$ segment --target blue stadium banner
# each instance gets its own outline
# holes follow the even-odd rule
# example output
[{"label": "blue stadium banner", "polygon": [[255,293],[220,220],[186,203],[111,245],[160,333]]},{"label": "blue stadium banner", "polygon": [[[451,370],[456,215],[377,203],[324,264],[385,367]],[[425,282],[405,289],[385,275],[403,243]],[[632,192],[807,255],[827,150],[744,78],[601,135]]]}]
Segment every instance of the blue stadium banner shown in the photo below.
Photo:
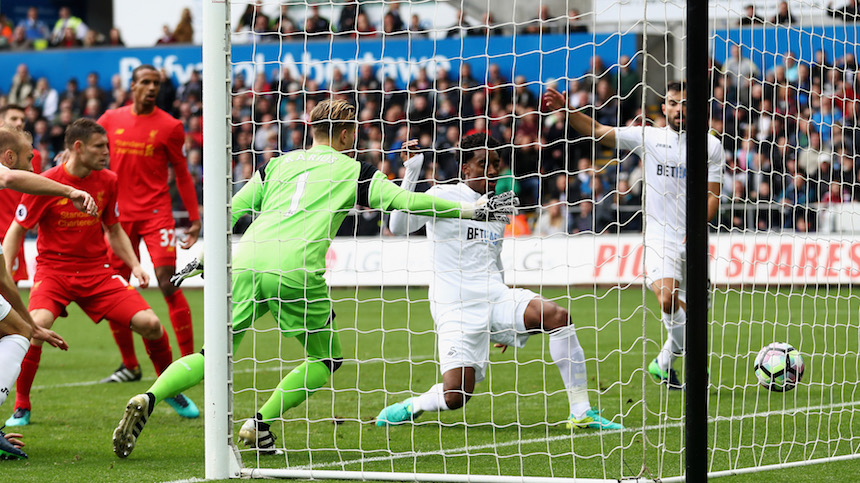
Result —
[{"label": "blue stadium banner", "polygon": [[826,26],[805,26],[801,29],[795,26],[787,27],[752,27],[727,30],[719,30],[714,33],[712,53],[715,61],[721,64],[730,56],[732,44],[741,44],[741,55],[751,59],[759,68],[763,76],[778,63],[784,65],[786,56],[790,53],[799,62],[808,64],[812,62],[817,51],[823,51],[828,62],[832,63],[848,54],[853,54],[856,58],[860,57],[860,34],[860,26],[851,23]]},{"label": "blue stadium banner", "polygon": [[[322,40],[262,43],[255,45],[233,45],[234,73],[244,75],[250,84],[257,73],[264,72],[271,80],[273,73],[283,68],[290,69],[296,78],[306,74],[325,86],[335,68],[340,69],[347,79],[353,79],[362,64],[373,63],[381,77],[391,76],[403,88],[419,68],[425,67],[431,79],[438,68],[445,68],[455,79],[461,63],[465,61],[471,65],[473,75],[480,83],[490,63],[498,64],[502,73],[510,79],[521,74],[530,82],[579,77],[588,71],[591,57],[598,55],[606,66],[614,64],[621,55],[635,56],[637,49],[637,35],[614,33],[600,34],[578,33],[569,35],[531,35],[487,37],[467,37],[463,39],[375,39],[338,39],[332,42]],[[202,50],[200,46],[160,46],[149,48],[99,48],[0,53],[0,64],[9,75],[0,84],[0,89],[7,92],[11,84],[11,74],[19,63],[27,64],[34,78],[46,77],[55,89],[62,92],[69,78],[77,78],[83,89],[87,73],[98,72],[102,88],[109,88],[111,78],[119,74],[123,86],[128,86],[132,70],[139,65],[147,63],[166,69],[177,85],[187,82],[194,70],[202,68]]]}]

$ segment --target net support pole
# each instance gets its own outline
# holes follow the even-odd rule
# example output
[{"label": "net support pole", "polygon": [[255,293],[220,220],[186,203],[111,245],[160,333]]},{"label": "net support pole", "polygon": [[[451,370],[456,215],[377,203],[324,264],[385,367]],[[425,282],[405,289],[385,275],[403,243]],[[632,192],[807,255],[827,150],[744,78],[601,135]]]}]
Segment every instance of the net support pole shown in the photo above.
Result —
[{"label": "net support pole", "polygon": [[230,152],[229,109],[230,82],[228,67],[230,61],[229,40],[229,3],[224,0],[205,0],[203,4],[203,43],[202,100],[205,107],[203,114],[203,151],[204,181],[203,200],[206,223],[204,263],[207,268],[204,289],[205,403],[205,479],[225,479],[238,472],[230,444],[231,438],[229,380],[231,349],[230,319],[231,309],[229,268],[230,232]]},{"label": "net support pole", "polygon": [[686,481],[700,482],[707,481],[708,455],[708,407],[708,325],[707,290],[708,278],[707,169],[708,151],[708,102],[709,96],[708,73],[709,43],[708,26],[708,2],[701,0],[686,0],[686,114],[687,136],[686,149],[687,171],[686,223],[687,231],[687,274],[686,372],[685,457]]}]

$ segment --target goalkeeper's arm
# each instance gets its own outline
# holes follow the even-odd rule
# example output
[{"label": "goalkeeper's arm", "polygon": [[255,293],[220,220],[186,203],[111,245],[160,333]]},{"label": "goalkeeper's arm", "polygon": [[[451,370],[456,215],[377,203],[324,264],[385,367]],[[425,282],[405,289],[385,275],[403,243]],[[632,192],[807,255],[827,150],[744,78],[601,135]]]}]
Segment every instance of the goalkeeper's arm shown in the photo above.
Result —
[{"label": "goalkeeper's arm", "polygon": [[420,193],[414,193],[403,189],[388,180],[385,175],[374,168],[365,165],[367,170],[373,170],[372,174],[363,176],[359,184],[359,195],[358,204],[381,210],[403,210],[416,215],[434,216],[442,218],[456,218],[473,219],[481,221],[495,220],[508,222],[508,217],[514,214],[519,200],[510,192],[491,198],[485,196],[476,202],[469,202],[453,201]]}]

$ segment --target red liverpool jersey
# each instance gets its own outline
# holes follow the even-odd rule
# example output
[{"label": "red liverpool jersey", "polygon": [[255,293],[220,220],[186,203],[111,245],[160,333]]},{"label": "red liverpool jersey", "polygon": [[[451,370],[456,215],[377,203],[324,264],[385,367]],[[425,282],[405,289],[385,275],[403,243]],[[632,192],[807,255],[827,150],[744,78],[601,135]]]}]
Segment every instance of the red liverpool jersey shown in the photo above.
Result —
[{"label": "red liverpool jersey", "polygon": [[[14,217],[16,209],[22,197],[22,193],[9,189],[2,189],[0,192],[0,242],[5,236],[5,234]],[[38,174],[41,173],[41,156],[38,150],[33,149],[34,155],[32,159],[33,172]]]},{"label": "red liverpool jersey", "polygon": [[109,226],[118,223],[117,188],[117,175],[109,170],[94,171],[84,178],[75,177],[67,172],[65,164],[46,171],[42,176],[90,193],[98,204],[99,216],[94,217],[77,210],[68,198],[24,194],[15,214],[16,221],[25,228],[30,229],[38,224],[37,255],[37,271],[47,271],[58,273],[82,274],[105,271],[109,263],[102,223]]},{"label": "red liverpool jersey", "polygon": [[163,217],[172,219],[172,206],[168,183],[168,167],[173,166],[179,193],[192,221],[199,219],[199,209],[194,186],[183,150],[185,135],[182,123],[157,107],[149,115],[138,115],[132,112],[132,106],[126,106],[105,112],[98,121],[106,130],[110,145],[110,169],[117,174],[119,186],[118,199],[122,221],[137,221]]}]

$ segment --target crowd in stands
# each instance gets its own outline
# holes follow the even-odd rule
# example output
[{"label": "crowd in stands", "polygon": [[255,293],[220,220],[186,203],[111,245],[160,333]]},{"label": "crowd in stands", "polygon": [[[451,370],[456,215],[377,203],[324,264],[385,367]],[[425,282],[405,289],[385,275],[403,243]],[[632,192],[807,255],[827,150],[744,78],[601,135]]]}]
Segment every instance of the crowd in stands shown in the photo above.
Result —
[{"label": "crowd in stands", "polygon": [[[253,80],[239,75],[234,79],[232,105],[235,191],[262,165],[281,153],[310,146],[307,112],[327,97],[343,98],[356,105],[360,120],[356,158],[379,167],[393,181],[403,175],[399,151],[406,139],[417,139],[425,157],[423,189],[456,179],[459,174],[458,142],[463,136],[486,131],[506,145],[497,191],[514,189],[525,207],[511,228],[512,233],[548,236],[560,233],[638,231],[642,228],[641,211],[643,176],[641,161],[630,153],[605,150],[592,138],[574,133],[567,125],[564,113],[545,112],[540,103],[541,84],[514,77],[495,64],[478,77],[465,62],[457,72],[437,71],[434,78],[420,68],[406,88],[398,87],[392,78],[382,78],[373,65],[363,65],[353,82],[335,68],[331,80],[322,85],[312,78],[294,78],[291,69],[258,74]],[[712,68],[711,129],[722,141],[726,157],[720,223],[724,229],[781,230],[818,230],[817,210],[823,205],[851,201],[860,197],[855,147],[860,147],[860,78],[854,54],[829,60],[821,50],[812,62],[802,62],[791,51],[780,55],[780,61],[764,73],[747,55],[748,47],[734,45],[726,61]],[[48,165],[62,148],[64,127],[79,117],[98,118],[104,110],[130,104],[128,89],[115,75],[109,91],[101,88],[97,74],[90,74],[82,85],[70,78],[65,86],[50,86],[46,79],[33,79],[24,63],[15,70],[11,88],[0,101],[26,106],[28,129]],[[666,125],[657,103],[643,104],[642,76],[635,61],[623,55],[611,66],[595,55],[586,74],[555,88],[568,91],[571,108],[584,107],[600,123],[618,126],[640,124]],[[165,71],[158,105],[182,121],[186,129],[186,153],[202,201],[202,82],[197,72],[183,85],[175,86]],[[384,214],[359,208],[343,230],[364,235],[386,233]],[[328,20],[319,18],[304,27],[330,29]],[[262,18],[252,7],[249,19]]]},{"label": "crowd in stands", "polygon": [[70,8],[65,6],[61,7],[58,12],[59,17],[52,27],[40,18],[39,9],[35,6],[29,8],[25,17],[16,23],[4,14],[0,12],[0,50],[8,49],[14,51],[51,48],[91,47],[102,46],[125,46],[118,28],[111,28],[106,35],[88,27],[81,18],[73,15]]},{"label": "crowd in stands", "polygon": [[[259,1],[255,4],[249,4],[235,27],[234,43],[269,42],[322,39],[336,37],[364,38],[410,36],[414,38],[426,37],[431,31],[443,31],[448,38],[468,36],[492,36],[513,33],[514,27],[499,25],[489,11],[479,22],[470,22],[462,10],[457,12],[453,24],[438,25],[436,19],[427,19],[416,13],[406,16],[401,10],[401,2],[386,2],[386,9],[379,24],[374,24],[364,6],[358,1],[345,2],[336,19],[325,18],[321,13],[319,5],[311,5],[309,9],[299,9],[301,20],[292,14],[295,10],[289,5],[283,3],[278,14],[271,16],[263,12],[263,2]],[[536,18],[515,27],[519,34],[544,34],[588,31],[578,10],[571,9],[566,16],[552,17],[548,6],[542,5]]]}]

